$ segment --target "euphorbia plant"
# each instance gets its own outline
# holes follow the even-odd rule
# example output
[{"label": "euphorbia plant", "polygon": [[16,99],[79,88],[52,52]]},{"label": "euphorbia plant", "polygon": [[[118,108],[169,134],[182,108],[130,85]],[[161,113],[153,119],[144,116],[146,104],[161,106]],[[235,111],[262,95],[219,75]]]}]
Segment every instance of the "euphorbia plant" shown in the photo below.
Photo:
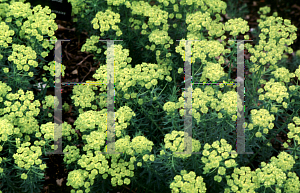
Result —
[{"label": "euphorbia plant", "polygon": [[[234,40],[240,37],[249,40],[249,27],[246,21],[240,18],[235,18],[222,22],[221,14],[226,14],[226,3],[219,0],[160,1],[156,2],[136,1],[111,1],[90,1],[80,4],[81,10],[74,11],[84,22],[84,17],[91,18],[90,23],[92,29],[89,33],[90,37],[82,47],[82,51],[91,52],[101,65],[93,75],[95,84],[74,86],[72,99],[78,116],[73,125],[80,135],[68,123],[63,123],[62,132],[64,153],[64,162],[70,171],[67,180],[67,185],[73,188],[71,192],[105,192],[112,187],[123,185],[142,188],[146,192],[236,192],[241,191],[296,192],[300,189],[299,176],[299,87],[300,67],[290,72],[280,61],[284,53],[294,51],[288,47],[296,38],[296,28],[288,21],[276,16],[266,16],[270,11],[269,7],[260,8],[261,17],[258,27],[259,33],[257,45],[245,44],[251,56],[245,63],[245,69],[251,71],[245,78],[245,107],[237,106],[238,97],[236,91],[237,85],[225,84],[236,80],[231,76],[235,73],[237,45]],[[36,158],[54,148],[54,120],[42,120],[46,114],[51,117],[52,109],[39,111],[38,107],[45,109],[58,103],[47,96],[42,99],[42,107],[29,90],[25,96],[22,90],[12,90],[11,85],[1,82],[1,119],[2,123],[1,137],[4,142],[9,141],[3,147],[11,150],[3,156],[8,158],[0,164],[12,163],[19,168],[18,174],[28,188],[34,180],[25,175],[43,171],[45,166]],[[175,40],[201,40],[191,42],[192,54],[192,75],[194,83],[219,82],[211,85],[193,85],[192,98],[193,134],[187,138],[192,144],[192,154],[176,154],[184,151],[185,143],[184,139],[185,131],[183,117],[187,92],[181,79],[186,50],[185,41],[178,42]],[[99,39],[124,40],[114,45],[115,123],[115,154],[105,153],[107,149],[107,97],[107,46],[99,42]],[[238,154],[232,149],[236,147],[236,131],[237,109],[245,108],[246,152],[254,152],[254,154]],[[281,152],[272,147],[271,141],[280,131],[288,133],[289,140],[284,145],[285,149]],[[18,56],[18,46],[14,46],[15,50],[7,58],[3,64],[7,66]],[[34,129],[30,131],[24,124],[25,120],[31,123]],[[32,52],[37,49],[31,41],[32,49],[28,48],[25,52]],[[8,164],[3,167],[7,174],[11,169]],[[255,158],[259,162],[259,168],[253,164]],[[75,8],[79,2],[70,1]],[[41,165],[38,171],[34,164]],[[6,181],[1,187],[8,186]],[[11,69],[4,69],[5,74]],[[46,70],[52,68],[42,66]],[[25,111],[26,119],[22,117]],[[251,180],[244,177],[251,176]],[[12,11],[12,5],[8,5]]]}]

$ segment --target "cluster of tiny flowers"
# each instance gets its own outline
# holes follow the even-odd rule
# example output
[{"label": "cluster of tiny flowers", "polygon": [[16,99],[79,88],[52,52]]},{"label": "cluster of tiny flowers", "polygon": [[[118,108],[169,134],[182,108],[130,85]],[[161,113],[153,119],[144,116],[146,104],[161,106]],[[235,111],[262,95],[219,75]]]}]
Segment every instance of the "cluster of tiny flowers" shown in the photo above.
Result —
[{"label": "cluster of tiny flowers", "polygon": [[174,181],[170,184],[170,188],[172,191],[172,193],[180,193],[178,192],[186,193],[197,192],[201,193],[205,193],[207,189],[206,190],[206,185],[201,176],[196,176],[195,172],[191,171],[188,174],[186,170],[182,170],[181,173],[181,175],[177,175],[174,177]]},{"label": "cluster of tiny flowers", "polygon": [[276,100],[277,103],[282,103],[283,99],[284,98],[288,99],[289,98],[289,94],[287,91],[287,89],[283,82],[275,82],[274,79],[270,79],[270,81],[268,81],[265,85],[263,89],[267,92],[265,94],[261,94],[259,100],[269,99],[274,100]]},{"label": "cluster of tiny flowers", "polygon": [[200,142],[197,140],[193,139],[189,136],[187,136],[187,141],[183,140],[185,139],[185,133],[182,131],[175,131],[173,130],[171,134],[166,134],[164,140],[166,149],[170,149],[173,153],[174,157],[187,158],[191,156],[191,154],[180,154],[177,152],[183,152],[185,148],[185,144],[187,146],[192,144],[192,152],[197,152],[200,150],[201,146]]},{"label": "cluster of tiny flowers", "polygon": [[[132,11],[131,13],[133,14],[145,16],[145,17],[149,17],[148,25],[152,28],[154,27],[153,25],[158,26],[162,23],[167,25],[168,13],[169,12],[162,10],[158,7],[157,6],[153,7],[148,3],[143,1],[137,1],[139,2],[133,1],[131,7]],[[167,31],[166,29],[165,31]]]},{"label": "cluster of tiny flowers", "polygon": [[76,161],[81,157],[80,152],[80,150],[75,146],[71,146],[67,145],[63,151],[63,152],[67,154],[64,154],[64,160],[63,158],[64,162],[66,162],[68,164],[70,164]]},{"label": "cluster of tiny flowers", "polygon": [[[86,39],[86,41],[84,45],[82,46],[81,51],[83,52],[87,51],[85,52],[89,52],[93,51],[98,53],[99,54],[100,54],[102,50],[101,49],[100,47],[98,50],[97,46],[94,45],[99,42],[100,36],[96,36],[94,35],[90,37],[91,38]],[[115,54],[114,56],[116,56]]]},{"label": "cluster of tiny flowers", "polygon": [[75,85],[72,91],[73,92],[73,96],[70,98],[74,100],[73,101],[75,106],[80,106],[81,108],[92,107],[92,103],[95,99],[95,94],[92,88],[94,86],[90,85]]},{"label": "cluster of tiny flowers", "polygon": [[219,81],[222,77],[226,76],[226,74],[220,64],[217,63],[207,62],[207,64],[203,69],[203,73],[201,77],[200,82],[206,82],[207,80],[208,79],[213,82],[215,82]]},{"label": "cluster of tiny flowers", "polygon": [[[8,140],[9,135],[13,135],[14,130],[14,126],[13,124],[8,121],[10,120],[4,119],[0,119],[0,141],[3,141],[4,142]],[[2,150],[2,145],[1,148]]]},{"label": "cluster of tiny flowers", "polygon": [[[297,76],[299,80],[300,78],[300,64],[298,68],[298,70],[297,68],[295,72],[296,78]],[[300,57],[300,56],[299,55],[299,57]]]},{"label": "cluster of tiny flowers", "polygon": [[[207,174],[212,172],[218,169],[217,175],[215,175],[214,180],[218,182],[222,182],[222,175],[223,177],[226,173],[226,168],[230,168],[238,166],[234,159],[229,159],[231,156],[231,158],[235,158],[239,155],[234,151],[230,151],[232,150],[232,146],[230,144],[229,145],[225,139],[221,139],[219,143],[219,141],[215,141],[212,145],[210,145],[206,143],[204,146],[203,155],[201,159],[201,160],[205,165],[204,169],[203,174]],[[228,154],[231,153],[231,155]],[[221,167],[220,165],[221,162]]]},{"label": "cluster of tiny flowers", "polygon": [[[2,35],[0,37],[0,47],[8,48],[6,47],[8,47],[8,43],[12,43],[12,37],[15,33],[14,30],[10,30],[8,24],[7,26],[5,22],[0,22],[0,31]],[[0,55],[0,59],[4,58],[3,57],[3,55]]]},{"label": "cluster of tiny flowers", "polygon": [[168,32],[166,31],[161,30],[157,29],[153,31],[152,31],[149,36],[149,40],[150,42],[154,42],[156,45],[160,45],[160,44],[164,45],[165,44],[169,41],[170,41],[170,37],[168,36]]},{"label": "cluster of tiny flowers", "polygon": [[240,98],[238,98],[235,91],[229,91],[225,93],[224,93],[221,100],[220,105],[217,109],[217,110],[221,108],[222,109],[223,109],[228,113],[226,114],[232,115],[236,114],[237,108],[237,101],[239,104],[238,108],[241,109],[242,107],[241,105],[242,103]]},{"label": "cluster of tiny flowers", "polygon": [[[86,8],[86,4],[87,6],[86,2],[79,0],[68,0],[68,2],[72,5],[72,9],[71,16],[75,16],[74,15],[79,13]],[[77,22],[78,20],[77,18],[73,18],[73,22]],[[85,15],[83,14],[81,14],[81,15],[83,19]]]},{"label": "cluster of tiny flowers", "polygon": [[[53,76],[57,76],[57,74],[61,74],[61,76],[64,76],[65,74],[66,65],[65,67],[63,64],[59,64],[57,65],[55,61],[52,61],[50,62],[46,65],[43,66],[43,68],[45,71],[49,71],[51,75],[51,76],[55,77]],[[43,76],[45,76],[44,74]]]},{"label": "cluster of tiny flowers", "polygon": [[115,119],[119,121],[116,122],[115,132],[116,130],[116,135],[117,137],[121,137],[121,134],[122,130],[126,129],[130,124],[129,122],[132,118],[133,116],[137,116],[136,115],[132,110],[131,108],[127,106],[122,106],[124,107],[120,107],[115,114]]},{"label": "cluster of tiny flowers", "polygon": [[119,6],[125,3],[126,0],[107,0],[107,5],[110,5]]},{"label": "cluster of tiny flowers", "polygon": [[[223,45],[218,41],[211,40],[211,41],[204,39],[204,40],[192,42],[191,44],[192,46],[192,51],[191,53],[193,57],[192,59],[192,63],[194,63],[198,57],[200,59],[202,60],[200,61],[208,66],[212,63],[208,64],[208,61],[206,60],[207,54],[210,59],[220,56],[220,58],[218,62],[218,64],[223,64],[224,62],[224,57],[219,55],[224,54],[230,52],[228,49],[224,49],[224,45]],[[182,57],[183,61],[185,61],[185,54],[186,56],[185,49],[186,43],[183,42],[185,41],[180,41],[179,45],[175,47],[175,52],[180,54]],[[190,36],[189,38],[193,37],[194,36]]]},{"label": "cluster of tiny flowers", "polygon": [[[69,141],[71,140],[71,138],[70,133],[74,134],[75,132],[75,130],[71,129],[71,125],[70,125],[67,123],[66,122],[61,125],[61,129],[60,127],[58,124],[50,122],[45,123],[47,124],[42,124],[40,127],[40,132],[37,132],[35,135],[35,136],[40,138],[42,135],[43,133],[43,137],[46,141],[53,140],[59,140],[57,139],[61,137],[59,135],[55,135],[54,130],[57,129],[61,130],[62,132],[62,136],[67,136]],[[52,150],[53,148],[55,146],[52,146]]]},{"label": "cluster of tiny flowers", "polygon": [[[18,35],[22,38],[24,37],[33,43],[32,37],[36,37],[37,41],[41,41],[44,39],[43,35],[48,35],[51,39],[54,35],[54,31],[58,29],[58,27],[54,20],[57,16],[53,13],[51,13],[51,11],[47,5],[44,9],[40,4],[36,6],[32,9],[30,8],[30,4],[28,3],[24,4],[23,2],[15,2],[11,3],[10,8],[6,15],[7,18],[4,20],[7,22],[11,22],[14,17],[17,21],[16,24],[21,27],[21,29]],[[27,20],[22,22],[22,18],[27,18]],[[53,46],[49,46],[52,50]]]},{"label": "cluster of tiny flowers", "polygon": [[255,172],[250,170],[252,169],[249,167],[242,167],[240,168],[234,168],[234,170],[232,174],[226,176],[227,181],[227,185],[230,186],[224,189],[224,193],[237,192],[244,192],[255,193],[255,189],[259,188],[258,180]]},{"label": "cluster of tiny flowers", "polygon": [[42,101],[43,107],[43,109],[45,109],[49,107],[53,109],[56,109],[58,106],[59,102],[57,96],[47,95],[46,97],[45,95],[45,100]]},{"label": "cluster of tiny flowers", "polygon": [[[121,91],[127,92],[128,88],[136,86],[138,84],[147,89],[149,89],[153,86],[158,84],[158,79],[162,80],[165,78],[169,83],[173,79],[169,76],[172,69],[173,68],[165,63],[161,64],[162,65],[154,64],[144,63],[136,65],[134,69],[126,62],[131,62],[131,58],[126,56],[130,55],[128,49],[122,49],[122,45],[114,45],[114,54],[116,57],[114,58],[115,66],[114,65],[115,73],[114,75],[116,87],[116,91],[123,90]],[[96,79],[100,82],[105,83],[107,82],[107,67],[108,66],[104,65],[99,68],[93,76]],[[102,91],[106,91],[106,85],[105,87],[101,85]],[[105,55],[108,53],[105,51]]]},{"label": "cluster of tiny flowers", "polygon": [[[23,45],[13,44],[12,46],[13,50],[12,54],[8,57],[8,61],[13,61],[19,71],[23,70],[27,72],[30,70],[30,66],[37,67],[38,65],[38,64],[35,60],[37,57],[36,52],[30,47],[26,47]],[[31,78],[33,75],[33,73],[31,71],[29,75]]]},{"label": "cluster of tiny flowers", "polygon": [[[296,193],[299,189],[300,188],[300,184],[299,177],[296,176],[294,172],[290,172],[290,171],[293,167],[295,163],[295,162],[292,156],[285,152],[281,152],[278,156],[278,158],[274,157],[271,158],[271,162],[267,164],[264,162],[261,163],[262,170],[261,168],[257,168],[255,171],[257,178],[258,187],[272,188],[274,191],[274,187],[276,187],[276,192],[280,193],[283,192],[287,192]],[[288,173],[287,175],[285,174]],[[293,185],[291,184],[294,183]]]},{"label": "cluster of tiny flowers", "polygon": [[[259,23],[259,27],[261,30],[259,44],[254,48],[248,43],[245,44],[245,46],[252,55],[249,59],[254,63],[258,62],[263,65],[267,64],[269,62],[274,66],[278,60],[281,60],[284,51],[291,53],[293,52],[292,48],[286,46],[286,45],[290,46],[297,37],[295,32],[297,29],[293,24],[292,26],[290,21],[286,19],[284,20],[280,17],[275,17],[273,16],[267,17],[264,15],[270,11],[270,7],[265,7],[260,8],[259,13],[262,13],[261,18],[257,20]],[[288,35],[291,38],[287,39]],[[267,37],[269,38],[267,42]]]},{"label": "cluster of tiny flowers", "polygon": [[206,28],[208,31],[208,35],[210,36],[214,36],[221,37],[225,32],[224,28],[224,24],[219,22],[221,19],[220,14],[216,14],[216,19],[214,20],[212,20],[210,13],[206,11],[204,13],[200,11],[197,11],[197,12],[190,14],[187,15],[187,17],[186,21],[188,25],[187,30],[192,33],[196,35],[196,37],[200,38],[200,30],[204,28]]},{"label": "cluster of tiny flowers", "polygon": [[277,69],[274,71],[270,73],[273,74],[275,78],[282,82],[286,82],[286,83],[290,82],[290,78],[296,77],[295,76],[295,74],[294,73],[290,73],[289,70],[284,67],[282,67]]},{"label": "cluster of tiny flowers", "polygon": [[[209,113],[208,112],[208,108],[209,106],[217,112],[221,111],[223,109],[230,117],[232,114],[232,121],[236,121],[237,116],[235,115],[237,110],[237,99],[239,102],[238,109],[242,110],[241,100],[239,97],[238,99],[235,91],[229,91],[224,94],[221,93],[221,91],[215,92],[213,88],[209,86],[205,86],[204,92],[200,89],[202,88],[197,88],[193,90],[192,101],[192,108],[189,113],[190,114],[196,119],[199,124],[201,116],[201,115],[200,112],[205,114]],[[183,92],[181,97],[177,100],[180,101],[174,105],[172,102],[167,102],[164,106],[164,110],[168,112],[169,113],[173,112],[175,109],[182,108],[184,107],[184,97],[185,93]],[[181,109],[179,110],[180,116],[184,116],[185,110]],[[218,113],[218,118],[220,119],[223,117],[222,113]],[[187,92],[189,93],[191,88],[189,88]],[[198,108],[201,111],[197,112]],[[213,95],[218,95],[216,96]]]},{"label": "cluster of tiny flowers", "polygon": [[244,34],[249,31],[249,26],[247,25],[247,21],[246,21],[241,18],[234,18],[236,19],[231,19],[226,22],[225,25],[225,29],[226,31],[230,31],[230,35],[235,36],[236,36],[240,33]]},{"label": "cluster of tiny flowers", "polygon": [[293,122],[294,120],[295,124],[291,123],[288,124],[289,133],[287,135],[289,139],[294,139],[294,140],[299,142],[296,144],[300,144],[300,118],[298,117],[293,117]]},{"label": "cluster of tiny flowers", "polygon": [[[68,176],[68,180],[66,185],[69,186],[71,186],[76,189],[80,188],[80,187],[84,186],[85,179],[89,176],[88,175],[89,172],[85,170],[79,169],[75,170],[74,170],[70,172],[69,172]],[[75,193],[75,189],[71,190],[71,193]],[[79,192],[78,190],[77,192]]]},{"label": "cluster of tiny flowers", "polygon": [[180,0],[180,5],[190,5],[194,4],[197,9],[200,5],[200,7],[203,12],[207,12],[212,14],[219,13],[226,14],[226,9],[227,5],[224,1],[218,0],[182,0],[181,2]]},{"label": "cluster of tiny flowers", "polygon": [[[200,111],[205,114],[208,112],[208,108],[206,104],[215,99],[214,97],[210,96],[205,92],[203,92],[200,88],[196,88],[193,92],[192,98],[194,99],[192,102],[192,112],[188,112],[189,114],[191,113],[193,117],[197,120],[198,124],[200,121],[200,117],[201,117],[200,113],[195,111],[195,109],[199,109],[200,107]],[[179,109],[179,107],[183,108],[184,106],[184,101],[185,101],[183,97],[184,97],[185,93],[182,93],[182,97],[179,98],[178,107]],[[184,116],[185,109],[180,109],[179,112],[181,116]],[[190,93],[190,89],[192,88],[189,88],[187,92],[188,93]]]},{"label": "cluster of tiny flowers", "polygon": [[[74,121],[75,129],[80,130],[80,132],[84,132],[88,130],[92,130],[96,128],[98,128],[98,130],[103,132],[104,133],[107,129],[107,109],[104,109],[100,111],[96,111],[90,110],[79,114],[78,118]],[[97,125],[99,126],[96,126]]]},{"label": "cluster of tiny flowers", "polygon": [[93,23],[93,27],[94,29],[98,29],[100,28],[101,35],[99,36],[104,36],[104,32],[107,31],[109,31],[110,28],[118,32],[115,33],[117,34],[115,35],[120,36],[122,35],[122,31],[120,29],[116,24],[116,23],[120,23],[120,14],[114,12],[108,9],[104,12],[98,12],[95,17],[91,22],[92,25]]},{"label": "cluster of tiny flowers", "polygon": [[[251,118],[253,123],[250,123],[248,126],[249,130],[252,130],[254,126],[255,128],[256,126],[262,129],[263,129],[263,133],[266,134],[269,132],[269,129],[273,129],[274,125],[274,123],[272,123],[275,119],[274,115],[270,115],[269,111],[265,109],[260,109],[258,110],[255,109],[251,110]],[[261,137],[262,135],[260,131],[259,130],[256,134],[256,137]]]},{"label": "cluster of tiny flowers", "polygon": [[[17,153],[14,154],[13,157],[15,161],[15,162],[20,168],[24,168],[27,170],[29,170],[31,166],[35,165],[39,165],[40,169],[43,170],[46,168],[46,164],[42,164],[42,160],[41,159],[37,159],[42,155],[41,147],[37,146],[33,146],[30,142],[25,142],[17,149]],[[28,147],[29,145],[30,147],[30,148]]]},{"label": "cluster of tiny flowers", "polygon": [[38,108],[42,104],[37,100],[30,102],[35,99],[32,91],[28,91],[27,90],[26,95],[23,90],[18,90],[18,92],[13,94],[14,93],[10,93],[6,94],[6,100],[2,103],[7,107],[3,108],[0,108],[0,115],[2,115],[2,118],[14,122],[14,125],[18,126],[14,129],[14,134],[18,135],[22,135],[22,133],[31,134],[39,129],[38,123],[34,116],[38,116],[40,109]]},{"label": "cluster of tiny flowers", "polygon": [[[70,163],[74,162],[79,158],[77,162],[80,166],[91,172],[86,174],[85,178],[82,178],[82,182],[80,184],[76,184],[74,180],[73,182],[74,177],[70,173],[68,177],[69,185],[76,189],[78,189],[84,185],[85,192],[90,192],[89,186],[93,185],[96,174],[101,174],[104,180],[111,174],[111,182],[113,186],[120,186],[124,184],[129,185],[130,183],[130,179],[126,177],[134,177],[134,164],[136,160],[135,153],[141,154],[152,151],[153,142],[149,141],[143,136],[136,136],[130,142],[130,136],[126,135],[125,137],[118,139],[115,143],[115,147],[117,152],[122,152],[127,154],[131,156],[129,162],[126,162],[124,159],[120,158],[121,154],[112,155],[104,154],[106,155],[100,154],[99,147],[105,145],[105,135],[103,131],[101,136],[101,131],[93,131],[88,135],[84,135],[83,139],[87,141],[88,148],[82,149],[88,153],[81,156],[79,155],[79,151],[76,147],[72,147],[68,146],[64,151],[67,152],[71,152],[75,157],[75,158],[70,155],[63,161]],[[154,161],[154,155],[145,154],[143,157],[144,161],[147,161],[150,157],[150,161]],[[86,177],[91,182],[84,182]],[[111,156],[111,164],[107,161]],[[91,149],[96,150],[94,155]],[[137,164],[138,166],[142,165]]]}]

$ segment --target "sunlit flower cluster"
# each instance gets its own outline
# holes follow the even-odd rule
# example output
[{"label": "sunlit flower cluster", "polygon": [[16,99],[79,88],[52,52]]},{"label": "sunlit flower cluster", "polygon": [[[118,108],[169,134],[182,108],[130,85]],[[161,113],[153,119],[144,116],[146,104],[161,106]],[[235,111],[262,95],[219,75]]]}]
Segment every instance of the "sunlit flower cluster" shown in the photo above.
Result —
[{"label": "sunlit flower cluster", "polygon": [[[187,158],[191,156],[191,154],[184,153],[180,153],[178,152],[183,152],[187,146],[192,144],[192,152],[197,152],[200,150],[201,146],[199,141],[191,138],[192,137],[188,136],[185,139],[185,135],[183,131],[172,131],[172,133],[168,134],[166,134],[164,140],[166,149],[170,149],[173,153],[173,155],[174,157]],[[187,139],[189,140],[185,141],[183,140]]]},{"label": "sunlit flower cluster", "polygon": [[113,29],[113,30],[117,31],[116,34],[118,36],[122,35],[122,31],[120,29],[116,24],[116,23],[120,23],[120,14],[114,12],[108,9],[104,12],[98,12],[95,17],[91,22],[92,25],[93,23],[93,28],[96,29],[100,29],[101,35],[99,36],[104,36],[104,32],[107,31],[109,31],[109,29]]},{"label": "sunlit flower cluster", "polygon": [[194,192],[205,193],[207,189],[206,186],[205,182],[203,182],[203,178],[200,176],[196,176],[195,172],[191,171],[188,174],[186,170],[182,170],[181,173],[181,175],[177,175],[174,177],[174,181],[170,184],[170,190],[171,188],[172,192],[177,193],[181,192],[184,193]]},{"label": "sunlit flower cluster", "polygon": [[275,82],[274,79],[269,79],[271,80],[267,82],[263,89],[264,89],[266,93],[264,94],[262,94],[259,96],[262,97],[261,95],[263,95],[263,97],[264,98],[260,98],[260,100],[265,99],[276,100],[277,103],[282,103],[285,97],[287,100],[289,97],[289,92],[288,94],[287,89],[285,86],[283,82]]}]

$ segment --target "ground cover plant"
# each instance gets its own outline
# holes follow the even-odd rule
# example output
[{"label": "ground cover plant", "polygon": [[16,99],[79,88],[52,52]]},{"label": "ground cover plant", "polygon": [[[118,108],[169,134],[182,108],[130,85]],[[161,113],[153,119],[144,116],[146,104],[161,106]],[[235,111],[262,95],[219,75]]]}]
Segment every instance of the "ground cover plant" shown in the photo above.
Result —
[{"label": "ground cover plant", "polygon": [[[291,61],[287,61],[287,55],[294,52],[291,46],[297,37],[297,28],[287,19],[280,17],[267,6],[259,8],[258,26],[252,33],[246,21],[238,17],[223,21],[221,16],[226,14],[227,3],[220,0],[208,0],[110,1],[82,1],[70,0],[79,35],[86,28],[88,38],[80,49],[92,56],[94,61],[91,65],[95,70],[94,74],[89,73],[77,82],[107,82],[107,43],[98,39],[123,40],[114,43],[115,123],[115,151],[123,154],[98,154],[107,150],[107,84],[88,84],[72,85],[72,95],[62,97],[62,101],[58,101],[54,94],[48,94],[48,90],[54,90],[55,64],[53,53],[55,41],[46,41],[58,39],[54,35],[59,26],[54,22],[55,16],[48,7],[37,6],[32,9],[22,1],[10,1],[0,0],[0,67],[0,192],[42,192],[49,157],[45,154],[54,150],[54,110],[59,102],[63,105],[63,113],[71,112],[76,119],[72,124],[62,120],[62,143],[64,154],[59,155],[67,171],[66,185],[70,188],[63,191],[74,193],[115,191],[117,187],[128,187],[129,191],[144,192],[288,192],[298,193],[300,189],[299,147],[300,143],[300,105],[299,100],[300,50],[295,53]],[[249,40],[251,36],[252,42],[245,41],[245,99],[244,103],[245,127],[245,151],[255,154],[232,154],[236,151],[237,85],[225,83],[236,81],[237,61],[237,39]],[[192,84],[192,138],[192,150],[202,154],[175,154],[184,151],[184,118],[185,98],[184,82],[185,42],[175,40],[202,40],[191,42],[192,56],[192,75],[194,83],[219,82],[219,84]],[[63,59],[61,66],[62,82],[67,69]]]}]

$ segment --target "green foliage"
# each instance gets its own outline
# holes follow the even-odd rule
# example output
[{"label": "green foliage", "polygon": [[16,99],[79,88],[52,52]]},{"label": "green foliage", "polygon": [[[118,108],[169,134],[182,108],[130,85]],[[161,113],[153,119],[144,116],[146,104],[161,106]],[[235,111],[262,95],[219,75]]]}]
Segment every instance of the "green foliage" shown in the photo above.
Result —
[{"label": "green foliage", "polygon": [[[246,152],[254,152],[254,154],[238,154],[233,149],[236,145],[236,119],[241,116],[236,110],[242,110],[243,106],[237,106],[237,102],[241,102],[236,93],[236,85],[228,83],[236,81],[231,78],[236,62],[237,45],[234,40],[240,35],[250,31],[246,21],[240,18],[234,18],[222,23],[220,14],[226,14],[226,3],[220,0],[160,0],[156,2],[138,1],[79,1],[69,0],[73,7],[72,14],[76,15],[78,24],[89,30],[89,38],[80,50],[94,54],[94,59],[100,61],[100,66],[93,76],[99,84],[74,86],[72,98],[77,118],[74,123],[74,128],[66,122],[61,125],[64,162],[69,170],[67,185],[72,187],[71,193],[106,192],[117,186],[125,186],[137,187],[145,192],[295,192],[300,189],[299,174],[300,121],[299,86],[300,69],[298,51],[293,60],[294,64],[289,67],[285,63],[284,54],[293,52],[290,46],[296,38],[296,29],[290,21],[276,16],[265,16],[271,11],[269,7],[263,7],[259,9],[260,17],[257,31],[259,40],[254,44],[246,43],[245,47],[251,55],[250,60],[245,60],[245,68],[251,72],[245,79],[245,117]],[[0,176],[1,180],[0,191],[7,192],[39,192],[42,186],[43,176],[46,166],[43,155],[57,147],[53,142],[59,139],[54,135],[54,128],[59,128],[58,124],[53,122],[53,113],[59,102],[56,97],[44,95],[48,87],[52,88],[56,70],[53,61],[46,64],[43,60],[54,46],[47,39],[55,40],[54,31],[58,29],[54,21],[55,16],[47,7],[35,6],[32,11],[29,4],[13,1],[9,3],[0,3],[0,22],[1,28],[0,45],[1,55],[0,88]],[[99,39],[124,40],[114,45],[114,78],[115,90],[114,105],[115,109],[114,142],[115,154],[108,154],[107,135],[108,131],[107,118],[107,45],[98,41]],[[191,42],[193,82],[219,82],[219,85],[194,85],[186,91],[182,80],[183,64],[186,59],[186,44],[175,40],[201,40]],[[184,129],[184,113],[186,92],[192,92],[192,108],[189,112],[192,116],[192,136],[188,136]],[[42,78],[47,87],[36,97],[32,91],[32,84],[40,69],[48,71]],[[288,143],[283,144],[283,151],[273,148],[270,142],[280,131],[287,133]],[[186,153],[186,145],[190,145],[192,152]],[[63,107],[65,111],[69,110],[69,106],[66,102]],[[64,66],[60,63],[62,71],[58,73],[64,74]],[[225,66],[229,67],[229,72],[225,72]]]}]

